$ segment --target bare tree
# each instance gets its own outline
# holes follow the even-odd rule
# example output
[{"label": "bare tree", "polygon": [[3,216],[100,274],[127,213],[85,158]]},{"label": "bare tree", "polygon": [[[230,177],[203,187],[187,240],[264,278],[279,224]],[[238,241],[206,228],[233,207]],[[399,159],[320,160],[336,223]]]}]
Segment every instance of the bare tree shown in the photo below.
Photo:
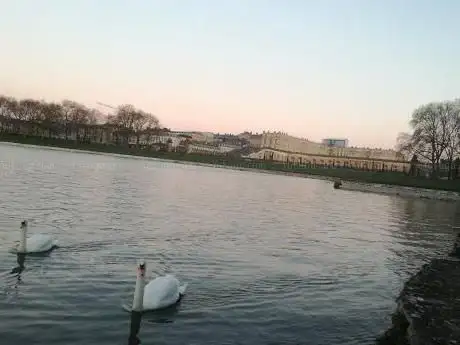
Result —
[{"label": "bare tree", "polygon": [[412,146],[412,135],[406,132],[402,132],[398,134],[397,138],[396,151],[402,155],[405,160],[410,160],[411,156],[414,154],[414,150]]},{"label": "bare tree", "polygon": [[112,125],[116,128],[115,136],[118,143],[120,143],[120,140],[127,144],[130,136],[133,132],[134,119],[136,115],[136,110],[133,105],[125,104],[118,107],[114,115],[110,115],[108,118],[108,123]]},{"label": "bare tree", "polygon": [[93,125],[95,125],[106,122],[106,116],[100,111],[96,109],[89,109],[88,114],[88,124]]},{"label": "bare tree", "polygon": [[109,122],[114,124],[120,128],[132,130],[133,126],[134,119],[136,115],[136,110],[134,106],[129,104],[124,104],[126,105],[120,105],[117,109],[115,114],[111,116],[109,116]]},{"label": "bare tree", "polygon": [[77,102],[66,100],[62,101],[62,105],[66,118],[71,125],[88,124],[91,122],[90,117],[90,109],[83,105]]},{"label": "bare tree", "polygon": [[439,163],[447,147],[448,137],[447,114],[449,113],[446,109],[446,102],[437,102],[421,106],[413,112],[410,124],[413,129],[413,133],[411,138],[410,147],[417,156],[422,158],[430,163],[433,178],[437,177],[439,173]]},{"label": "bare tree", "polygon": [[459,153],[460,147],[460,101],[454,101],[452,102],[445,102],[445,106],[444,108],[446,112],[445,116],[446,138],[446,146],[445,155],[447,160],[448,168],[448,178],[453,179],[454,160]]},{"label": "bare tree", "polygon": [[34,122],[39,122],[42,118],[42,105],[39,101],[31,99],[24,99],[19,101],[16,113],[16,117],[21,120],[25,121]]},{"label": "bare tree", "polygon": [[69,100],[65,100],[61,102],[62,112],[62,119],[61,119],[64,130],[65,140],[67,140],[71,130],[71,119],[73,110],[73,106],[74,102]]},{"label": "bare tree", "polygon": [[14,118],[14,114],[16,111],[18,103],[15,98],[4,96],[0,96],[0,116],[7,118]]},{"label": "bare tree", "polygon": [[43,114],[42,125],[46,132],[48,137],[58,136],[61,134],[61,130],[64,123],[64,119],[63,108],[61,104],[57,103],[43,103],[42,108]]},{"label": "bare tree", "polygon": [[4,96],[0,96],[0,107],[1,129],[3,131],[14,131],[14,132],[18,131],[18,127],[12,121],[15,117],[15,113],[18,105],[16,99],[10,97]]},{"label": "bare tree", "polygon": [[108,123],[114,125],[117,129],[118,135],[127,142],[129,141],[129,136],[134,135],[136,136],[136,142],[138,146],[140,143],[140,139],[143,134],[148,138],[152,133],[152,129],[157,129],[159,126],[159,120],[153,115],[137,109],[132,105],[126,104],[118,107],[114,115],[109,116]]},{"label": "bare tree", "polygon": [[51,103],[53,102],[49,103],[45,103],[43,106],[43,122],[52,123],[61,123],[63,120],[64,115],[63,114],[63,108],[61,104],[57,103]]},{"label": "bare tree", "polygon": [[91,124],[92,120],[90,113],[90,109],[83,105],[77,102],[68,100],[64,100],[62,103],[63,124],[65,129],[65,138],[67,139],[69,134],[72,130],[77,132],[77,138],[78,136],[80,128],[84,128],[83,138],[86,139],[87,133],[87,127],[81,125],[87,125]]},{"label": "bare tree", "polygon": [[139,146],[140,144],[140,138],[144,131],[148,120],[147,114],[146,114],[142,111],[136,111],[133,115],[133,128],[132,128],[136,137],[136,145]]},{"label": "bare tree", "polygon": [[0,95],[0,130],[17,133],[22,132],[28,134],[52,137],[62,135],[67,140],[71,131],[75,131],[78,139],[82,138],[86,141],[90,136],[101,138],[103,133],[99,124],[108,124],[115,128],[114,139],[123,138],[127,144],[131,135],[136,134],[138,144],[141,135],[150,136],[159,131],[159,120],[153,115],[137,109],[132,105],[128,104],[119,106],[113,115],[106,116],[96,109],[91,109],[75,101],[65,100],[60,103],[51,103],[30,99],[17,100],[11,97]]},{"label": "bare tree", "polygon": [[133,128],[137,141],[137,145],[139,145],[141,135],[144,135],[145,142],[149,143],[153,135],[157,133],[159,128],[159,122],[157,118],[153,115],[140,110],[136,112],[134,117]]}]

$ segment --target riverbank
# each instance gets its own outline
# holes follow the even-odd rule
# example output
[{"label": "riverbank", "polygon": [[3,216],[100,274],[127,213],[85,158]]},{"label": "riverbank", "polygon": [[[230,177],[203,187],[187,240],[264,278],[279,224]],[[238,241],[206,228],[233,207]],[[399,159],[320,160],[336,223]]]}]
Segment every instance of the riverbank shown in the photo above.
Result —
[{"label": "riverbank", "polygon": [[[340,189],[345,190],[359,192],[364,192],[376,194],[391,195],[409,198],[429,199],[443,201],[460,201],[460,193],[449,191],[392,185],[373,183],[347,181],[342,184]],[[140,159],[150,159],[161,162],[207,167],[245,171],[259,173],[279,175],[302,178],[310,178],[330,181],[334,181],[336,178],[328,176],[317,175],[276,170],[271,170],[256,168],[245,167],[240,165],[232,165],[203,163],[196,161],[191,161],[172,159],[166,159],[158,157],[131,155],[97,151],[92,151],[80,149],[74,149],[50,146],[46,146],[47,149],[71,152],[78,152],[90,154],[107,155],[123,158]],[[12,142],[0,142],[0,144],[27,147],[37,149],[44,147],[39,145],[24,144]]]},{"label": "riverbank", "polygon": [[443,259],[436,259],[423,266],[420,271],[406,282],[397,300],[397,308],[392,317],[392,327],[376,340],[376,345],[443,345],[460,343],[460,261],[456,258],[445,258]]},{"label": "riverbank", "polygon": [[[260,160],[246,159],[234,157],[179,153],[180,152],[159,152],[112,145],[89,143],[79,143],[75,141],[19,135],[0,133],[0,142],[5,142],[55,148],[61,148],[92,153],[102,153],[126,156],[144,157],[173,162],[243,170],[280,174],[292,176],[316,178],[332,180],[338,178],[345,181],[370,185],[375,185],[374,188],[366,188],[370,191],[379,189],[383,186],[405,187],[448,192],[460,192],[460,181],[436,180],[407,176],[403,173],[395,172],[365,171],[339,167],[329,168],[297,164]],[[430,198],[438,198],[432,196],[437,193],[431,193]]]},{"label": "riverbank", "polygon": [[430,199],[434,200],[454,202],[460,201],[460,193],[451,191],[421,188],[380,184],[373,184],[356,182],[344,181],[341,186],[340,189],[344,190],[370,193],[397,196],[406,198]]}]

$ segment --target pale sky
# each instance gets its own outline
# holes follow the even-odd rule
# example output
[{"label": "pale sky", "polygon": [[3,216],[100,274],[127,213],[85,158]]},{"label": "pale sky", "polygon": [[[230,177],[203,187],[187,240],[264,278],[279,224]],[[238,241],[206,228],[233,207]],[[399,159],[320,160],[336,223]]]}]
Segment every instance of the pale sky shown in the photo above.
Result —
[{"label": "pale sky", "polygon": [[173,129],[239,133],[243,131],[279,130],[313,140],[331,137],[348,138],[351,145],[393,148],[398,132],[407,130],[410,113],[420,104],[459,97],[460,87],[460,0],[207,0],[10,0],[0,0],[0,94],[49,100],[72,99],[94,107],[97,101],[113,105],[128,103],[158,116],[162,124]]}]

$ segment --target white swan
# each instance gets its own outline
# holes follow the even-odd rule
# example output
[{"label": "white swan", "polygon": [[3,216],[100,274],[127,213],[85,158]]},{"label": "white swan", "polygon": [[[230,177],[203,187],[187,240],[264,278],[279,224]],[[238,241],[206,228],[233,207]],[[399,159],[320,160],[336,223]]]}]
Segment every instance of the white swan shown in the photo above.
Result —
[{"label": "white swan", "polygon": [[21,229],[21,236],[20,241],[16,248],[16,253],[40,253],[49,251],[57,246],[57,241],[52,238],[52,236],[43,234],[36,234],[28,238],[27,237],[28,224],[25,219],[21,224],[20,231]]},{"label": "white swan", "polygon": [[137,270],[137,277],[133,301],[132,310],[137,312],[161,309],[174,305],[180,300],[185,293],[188,283],[181,286],[177,278],[170,274],[158,277],[146,284],[145,273],[146,269],[146,265],[145,261],[141,260],[138,265]]}]

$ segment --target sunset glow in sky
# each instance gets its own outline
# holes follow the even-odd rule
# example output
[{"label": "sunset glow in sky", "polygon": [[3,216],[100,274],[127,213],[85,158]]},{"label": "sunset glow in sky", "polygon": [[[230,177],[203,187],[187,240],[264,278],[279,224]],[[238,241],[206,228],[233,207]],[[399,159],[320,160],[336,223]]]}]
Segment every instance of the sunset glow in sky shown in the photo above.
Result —
[{"label": "sunset glow in sky", "polygon": [[345,137],[354,146],[393,147],[398,132],[408,130],[408,121],[412,111],[420,104],[459,97],[460,87],[460,1],[452,0],[204,0],[80,0],[68,1],[0,0],[2,15],[0,23],[0,94],[51,100],[72,99],[93,107],[98,102],[115,105],[127,103],[157,115],[164,125],[173,129],[239,133],[243,131],[279,130],[314,140],[330,137]]}]

